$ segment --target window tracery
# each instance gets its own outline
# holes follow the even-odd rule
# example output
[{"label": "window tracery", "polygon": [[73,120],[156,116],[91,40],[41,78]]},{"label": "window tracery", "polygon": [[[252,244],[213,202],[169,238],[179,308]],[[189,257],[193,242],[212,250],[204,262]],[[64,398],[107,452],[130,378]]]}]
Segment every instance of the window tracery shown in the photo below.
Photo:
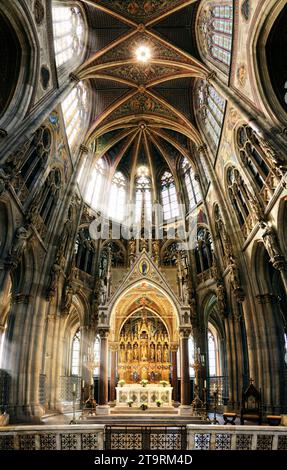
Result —
[{"label": "window tracery", "polygon": [[228,193],[240,227],[242,227],[245,223],[250,214],[250,210],[248,204],[248,194],[245,183],[242,178],[239,172],[235,167],[228,168],[227,177]]},{"label": "window tracery", "polygon": [[233,32],[233,5],[231,1],[227,1],[222,4],[209,4],[201,15],[200,24],[199,28],[201,33],[204,53],[218,63],[223,65],[229,68],[231,63],[232,40]]},{"label": "window tracery", "polygon": [[62,110],[66,129],[66,133],[68,141],[71,151],[75,149],[76,145],[80,145],[82,143],[90,111],[89,100],[89,92],[87,86],[83,82],[79,82],[69,94],[63,102],[62,105]]},{"label": "window tracery", "polygon": [[109,190],[108,215],[111,218],[120,222],[122,222],[126,214],[127,185],[127,180],[123,173],[117,171],[114,176]]},{"label": "window tracery", "polygon": [[169,171],[165,171],[161,178],[161,198],[163,209],[163,216],[164,220],[169,220],[179,216],[179,209],[177,196],[175,184],[174,179],[172,175]]},{"label": "window tracery", "polygon": [[54,44],[56,64],[59,67],[65,64],[73,59],[81,57],[84,49],[85,37],[85,25],[83,15],[79,7],[75,4],[67,6],[53,2],[52,11],[53,22]]},{"label": "window tracery", "polygon": [[91,172],[91,174],[87,186],[85,194],[85,199],[86,203],[90,205],[93,209],[98,210],[104,210],[104,204],[105,190],[107,182],[107,177],[108,169],[106,161],[102,157],[96,164]]},{"label": "window tracery", "polygon": [[195,173],[192,168],[190,164],[185,157],[182,161],[181,167],[182,169],[185,185],[188,201],[188,209],[191,210],[195,208],[200,201],[201,203],[202,199],[201,191],[199,185],[199,184],[195,177]]},{"label": "window tracery", "polygon": [[197,244],[195,250],[195,255],[197,270],[198,275],[203,272],[212,267],[213,263],[213,248],[212,241],[210,233],[208,229],[204,227],[199,227],[197,234]]},{"label": "window tracery", "polygon": [[136,178],[136,188],[135,211],[135,219],[138,223],[141,219],[143,200],[144,202],[145,217],[147,221],[151,221],[152,217],[152,208],[151,185],[151,181],[150,176],[142,175]]},{"label": "window tracery", "polygon": [[78,330],[74,336],[72,340],[72,344],[71,363],[71,374],[74,375],[79,376],[80,370],[80,355],[81,335],[80,330]]},{"label": "window tracery", "polygon": [[197,109],[198,117],[199,118],[201,127],[202,127],[207,140],[210,136],[211,142],[212,150],[216,152],[219,144],[224,117],[226,102],[211,85],[209,85],[204,81],[200,81],[197,86],[196,100],[197,100],[195,108]]},{"label": "window tracery", "polygon": [[276,186],[275,176],[272,172],[266,154],[262,148],[260,142],[255,133],[248,125],[242,125],[237,132],[237,142],[240,158],[244,166],[247,170],[250,181],[255,191],[259,191],[265,203],[268,203],[274,193]]}]

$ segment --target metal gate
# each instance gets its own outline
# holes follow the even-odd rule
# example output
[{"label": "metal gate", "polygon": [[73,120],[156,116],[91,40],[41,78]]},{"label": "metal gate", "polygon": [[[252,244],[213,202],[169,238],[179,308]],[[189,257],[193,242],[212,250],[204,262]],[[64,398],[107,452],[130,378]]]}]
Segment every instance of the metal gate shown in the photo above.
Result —
[{"label": "metal gate", "polygon": [[187,431],[185,426],[161,426],[155,425],[147,426],[133,425],[123,426],[120,425],[116,426],[106,426],[105,431],[105,449],[108,450],[186,450],[187,446]]}]

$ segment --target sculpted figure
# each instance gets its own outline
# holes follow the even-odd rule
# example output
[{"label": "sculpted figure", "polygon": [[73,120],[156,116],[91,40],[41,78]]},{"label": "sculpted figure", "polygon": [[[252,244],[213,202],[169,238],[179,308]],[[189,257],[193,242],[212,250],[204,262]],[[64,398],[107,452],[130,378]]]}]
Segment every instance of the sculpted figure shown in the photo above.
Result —
[{"label": "sculpted figure", "polygon": [[263,235],[263,238],[264,244],[269,255],[271,259],[272,259],[277,256],[281,256],[281,252],[278,243],[276,235],[274,231],[271,227],[267,227]]}]

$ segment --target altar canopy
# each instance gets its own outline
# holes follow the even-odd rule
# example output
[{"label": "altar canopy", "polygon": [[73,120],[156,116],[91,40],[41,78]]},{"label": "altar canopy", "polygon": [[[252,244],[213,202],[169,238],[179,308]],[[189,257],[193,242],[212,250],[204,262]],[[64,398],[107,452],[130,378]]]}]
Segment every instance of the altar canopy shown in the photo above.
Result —
[{"label": "altar canopy", "polygon": [[163,380],[169,382],[170,378],[170,340],[166,326],[160,318],[148,309],[142,308],[132,315],[123,325],[120,336],[118,363],[119,380],[124,380],[128,384],[133,384],[138,383],[145,378],[150,383],[156,384]]}]

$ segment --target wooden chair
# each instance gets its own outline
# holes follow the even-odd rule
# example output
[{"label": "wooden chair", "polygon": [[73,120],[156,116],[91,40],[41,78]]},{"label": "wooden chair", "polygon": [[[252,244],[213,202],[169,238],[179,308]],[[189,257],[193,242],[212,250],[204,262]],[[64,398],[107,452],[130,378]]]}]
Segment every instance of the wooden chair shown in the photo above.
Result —
[{"label": "wooden chair", "polygon": [[240,422],[243,426],[245,420],[249,421],[253,421],[260,425],[262,422],[261,398],[261,391],[259,391],[254,387],[252,378],[250,380],[250,384],[248,388],[242,393],[242,404],[240,416]]}]

